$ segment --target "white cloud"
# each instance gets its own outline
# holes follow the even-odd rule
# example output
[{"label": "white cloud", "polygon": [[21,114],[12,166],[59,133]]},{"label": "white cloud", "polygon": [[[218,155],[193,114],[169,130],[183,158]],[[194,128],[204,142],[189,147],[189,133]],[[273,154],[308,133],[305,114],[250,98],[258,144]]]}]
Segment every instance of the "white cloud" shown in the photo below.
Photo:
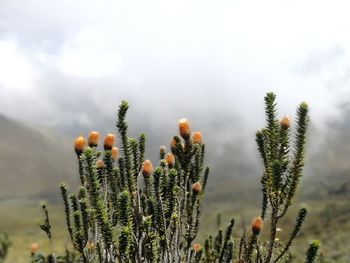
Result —
[{"label": "white cloud", "polygon": [[57,66],[64,74],[79,77],[85,78],[104,77],[117,76],[120,74],[122,67],[122,57],[120,52],[117,47],[113,46],[113,42],[95,28],[89,27],[85,27],[72,38],[66,39],[62,47],[56,56],[57,60]]},{"label": "white cloud", "polygon": [[[350,18],[347,12],[350,6],[349,1],[281,0],[251,1],[247,0],[211,1],[151,1],[44,1],[30,0],[26,1],[4,0],[0,5],[0,32],[12,37],[10,43],[0,39],[5,45],[0,47],[0,81],[3,89],[18,96],[18,91],[29,93],[39,88],[49,90],[58,88],[53,82],[59,80],[59,84],[71,87],[72,78],[78,83],[94,83],[84,89],[101,89],[101,94],[109,94],[108,102],[115,103],[124,96],[147,108],[160,101],[166,101],[165,112],[172,113],[181,100],[183,107],[179,110],[183,113],[193,111],[194,107],[204,109],[211,107],[219,107],[224,111],[238,111],[248,125],[254,123],[257,113],[262,108],[262,97],[266,91],[275,90],[278,94],[282,113],[290,113],[298,102],[305,99],[310,103],[315,118],[320,120],[338,114],[333,109],[339,100],[345,100],[350,92],[346,76],[350,65],[350,35],[348,29]],[[31,116],[46,114],[45,121],[54,110],[46,111],[33,109]],[[103,103],[103,111],[108,112],[107,103]],[[342,51],[340,55],[332,52],[335,48]],[[59,77],[46,80],[56,73]],[[50,98],[51,104],[55,104],[54,97]],[[107,86],[97,85],[99,80]],[[45,101],[39,94],[40,102]],[[60,105],[56,105],[57,115]]]},{"label": "white cloud", "polygon": [[30,58],[24,53],[23,53],[14,40],[0,40],[0,85],[9,89],[15,90],[19,92],[26,92],[30,91],[33,87],[33,83],[38,74],[32,65]]}]

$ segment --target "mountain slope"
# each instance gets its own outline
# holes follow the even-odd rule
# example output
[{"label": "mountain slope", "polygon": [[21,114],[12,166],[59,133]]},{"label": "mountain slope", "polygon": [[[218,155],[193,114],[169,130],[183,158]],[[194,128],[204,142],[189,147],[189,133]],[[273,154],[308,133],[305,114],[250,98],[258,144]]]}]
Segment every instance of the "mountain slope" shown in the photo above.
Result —
[{"label": "mountain slope", "polygon": [[69,142],[63,138],[58,138],[45,132],[30,127],[1,115],[0,116],[0,198],[27,197],[54,197],[58,196],[58,184],[62,181],[66,181],[70,184],[77,185],[78,179],[76,172],[76,166],[74,152]]},{"label": "mountain slope", "polygon": [[350,103],[344,105],[340,108],[341,116],[338,120],[329,120],[327,132],[324,135],[324,139],[323,143],[319,145],[317,153],[310,159],[310,169],[315,176],[310,177],[305,183],[306,183],[309,189],[307,195],[312,198],[324,198],[328,200],[330,197],[343,198],[350,195],[350,164],[349,160],[350,152]]}]

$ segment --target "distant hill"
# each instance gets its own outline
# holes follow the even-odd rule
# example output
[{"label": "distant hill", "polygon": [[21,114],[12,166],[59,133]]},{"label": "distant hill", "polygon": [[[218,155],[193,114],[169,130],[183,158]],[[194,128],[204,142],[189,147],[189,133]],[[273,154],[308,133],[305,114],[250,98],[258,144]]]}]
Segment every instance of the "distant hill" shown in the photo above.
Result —
[{"label": "distant hill", "polygon": [[[0,115],[0,199],[18,197],[18,198],[35,197],[55,198],[59,196],[58,184],[63,181],[73,188],[78,185],[78,181],[76,157],[72,148],[72,140],[73,136],[68,133],[58,137],[52,130],[38,129]],[[203,133],[207,148],[206,164],[210,166],[211,170],[206,197],[209,202],[225,201],[229,203],[244,200],[260,200],[259,183],[262,168],[260,159],[254,145],[254,132],[246,132],[241,133],[243,140],[236,138],[234,134],[239,134],[235,128],[231,126],[232,120],[227,120],[227,116],[223,116],[220,120],[208,118],[204,121],[192,115],[194,129],[200,129]],[[348,160],[350,152],[349,131],[349,113],[341,121],[331,123],[327,138],[310,156],[310,151],[307,152],[306,173],[302,191],[305,198],[317,198],[331,194],[338,195],[348,194],[350,190],[349,180],[350,168]],[[147,152],[146,157],[157,163],[159,145],[168,144],[172,135],[177,133],[176,121],[172,126],[168,122],[161,128],[152,122],[130,119],[130,135],[135,136],[142,132],[146,132],[147,142]],[[103,126],[101,133],[115,132],[115,128],[112,122],[108,130]],[[310,138],[311,144],[315,135],[315,130]],[[85,134],[89,131],[84,129]]]},{"label": "distant hill", "polygon": [[[17,197],[16,198],[34,197],[57,198],[59,193],[57,186],[62,181],[67,182],[70,187],[78,186],[78,181],[76,157],[72,147],[72,136],[68,134],[58,136],[52,131],[32,127],[4,116],[0,114],[0,199]],[[243,146],[237,141],[219,142],[225,136],[209,137],[213,132],[209,124],[195,126],[204,126],[203,132],[208,148],[208,157],[206,163],[211,166],[211,173],[208,196],[219,198],[230,196],[239,196],[242,192],[241,183],[248,185],[246,181],[257,177],[255,165],[249,166],[241,161],[242,157],[248,155]],[[167,126],[166,132],[148,124],[141,125],[130,125],[130,135],[135,136],[142,131],[146,132],[147,140],[147,157],[156,163],[158,162],[159,145],[168,144],[173,134],[177,132],[176,126],[172,128]],[[113,124],[109,130],[103,129],[100,133],[115,132]]]},{"label": "distant hill", "polygon": [[59,138],[48,132],[35,129],[1,115],[0,116],[0,198],[46,197],[45,198],[57,197],[59,192],[58,187],[59,182],[66,181],[76,186],[78,182],[78,177],[76,173],[76,166],[74,152],[68,139],[63,138]]},{"label": "distant hill", "polygon": [[307,196],[313,198],[320,198],[324,197],[327,199],[331,197],[341,197],[350,196],[350,103],[341,105],[341,118],[334,120],[330,120],[328,123],[328,128],[325,134],[323,143],[319,145],[317,153],[310,159],[310,169],[314,176],[311,177],[305,182],[308,187],[308,191]]}]

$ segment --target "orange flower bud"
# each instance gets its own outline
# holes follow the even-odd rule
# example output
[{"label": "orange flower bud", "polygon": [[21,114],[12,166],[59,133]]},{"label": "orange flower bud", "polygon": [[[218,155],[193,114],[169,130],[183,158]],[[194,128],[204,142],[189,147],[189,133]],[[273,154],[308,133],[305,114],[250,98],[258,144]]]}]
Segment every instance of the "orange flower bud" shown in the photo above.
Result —
[{"label": "orange flower bud", "polygon": [[291,125],[289,116],[285,116],[281,119],[280,123],[281,127],[285,129],[288,129],[290,126]]},{"label": "orange flower bud", "polygon": [[88,145],[91,147],[97,147],[98,145],[99,140],[100,136],[99,132],[95,131],[91,131],[88,136]]},{"label": "orange flower bud", "polygon": [[254,235],[259,235],[259,234],[261,230],[263,225],[263,221],[261,217],[258,217],[254,218],[254,219],[252,223],[252,231]]},{"label": "orange flower bud", "polygon": [[113,134],[109,134],[105,137],[104,142],[104,149],[107,150],[112,150],[113,147],[115,142],[115,136]]},{"label": "orange flower bud", "polygon": [[165,146],[160,146],[160,153],[165,154],[166,148]]},{"label": "orange flower bud", "polygon": [[152,174],[153,170],[153,166],[150,160],[145,160],[142,165],[141,172],[143,176],[148,177]]},{"label": "orange flower bud", "polygon": [[105,167],[105,164],[103,160],[100,159],[96,161],[96,168],[101,169]]},{"label": "orange flower bud", "polygon": [[170,145],[172,153],[173,151],[173,154],[176,150],[176,140],[173,138],[171,141]]},{"label": "orange flower bud", "polygon": [[180,119],[178,123],[179,128],[179,132],[181,136],[184,140],[188,140],[190,138],[191,130],[189,122],[187,119]]},{"label": "orange flower bud", "polygon": [[192,247],[192,248],[195,252],[199,252],[201,248],[201,245],[198,243],[194,243]]},{"label": "orange flower bud", "polygon": [[201,144],[202,142],[202,136],[201,132],[197,131],[195,131],[194,133],[193,131],[192,138],[192,142],[195,143]]},{"label": "orange flower bud", "polygon": [[168,166],[172,167],[173,166],[175,162],[175,158],[173,154],[171,153],[167,153],[165,158],[166,162],[168,165]]},{"label": "orange flower bud", "polygon": [[116,160],[119,156],[119,151],[117,147],[113,147],[111,151],[112,159]]},{"label": "orange flower bud", "polygon": [[77,155],[79,156],[83,153],[85,145],[85,141],[84,137],[80,135],[80,136],[77,137],[74,142],[74,148]]},{"label": "orange flower bud", "polygon": [[94,250],[96,247],[95,243],[92,241],[88,241],[86,244],[86,248],[89,250]]},{"label": "orange flower bud", "polygon": [[30,248],[31,254],[36,254],[38,252],[39,248],[39,247],[38,243],[32,243]]},{"label": "orange flower bud", "polygon": [[196,183],[192,184],[192,188],[193,192],[197,194],[201,192],[202,188],[202,186],[200,182],[194,182]]}]

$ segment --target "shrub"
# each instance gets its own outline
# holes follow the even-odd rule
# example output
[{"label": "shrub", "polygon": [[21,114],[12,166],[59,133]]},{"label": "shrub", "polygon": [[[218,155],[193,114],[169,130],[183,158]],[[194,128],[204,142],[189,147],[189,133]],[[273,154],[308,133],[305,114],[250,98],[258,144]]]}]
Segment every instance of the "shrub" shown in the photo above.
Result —
[{"label": "shrub", "polygon": [[8,253],[8,250],[11,245],[11,241],[9,239],[8,235],[4,233],[0,233],[0,263],[4,261]]},{"label": "shrub", "polygon": [[[186,262],[281,262],[289,260],[289,248],[300,230],[307,212],[305,208],[301,209],[289,238],[285,244],[275,241],[278,222],[286,213],[295,194],[302,172],[308,115],[308,107],[306,103],[301,103],[297,111],[295,141],[290,147],[291,127],[289,118],[284,117],[280,122],[277,118],[275,96],[272,92],[265,96],[267,126],[256,133],[256,142],[265,167],[261,179],[263,199],[261,215],[252,221],[251,233],[244,233],[240,240],[234,240],[232,234],[234,223],[233,218],[225,231],[219,230],[215,238],[209,237],[203,245],[193,242],[198,234],[202,200],[209,174],[209,168],[204,166],[205,146],[200,132],[192,132],[188,120],[182,118],[179,122],[179,135],[172,138],[169,153],[163,145],[160,149],[160,160],[155,168],[150,160],[145,160],[145,135],[141,134],[138,138],[129,138],[126,117],[128,105],[124,100],[119,107],[116,125],[120,139],[120,150],[115,145],[115,135],[109,134],[105,137],[102,150],[98,149],[99,132],[90,132],[87,141],[80,135],[73,144],[78,158],[81,187],[78,192],[69,194],[65,183],[60,186],[65,208],[67,228],[75,251],[56,258],[53,253],[47,257],[39,254],[32,254],[32,262]],[[260,241],[260,233],[266,220],[270,221],[270,238],[266,241]],[[306,262],[313,262],[317,253],[318,243],[314,241],[307,252]],[[46,218],[41,227],[51,240],[50,224],[46,207],[44,207]]]}]

